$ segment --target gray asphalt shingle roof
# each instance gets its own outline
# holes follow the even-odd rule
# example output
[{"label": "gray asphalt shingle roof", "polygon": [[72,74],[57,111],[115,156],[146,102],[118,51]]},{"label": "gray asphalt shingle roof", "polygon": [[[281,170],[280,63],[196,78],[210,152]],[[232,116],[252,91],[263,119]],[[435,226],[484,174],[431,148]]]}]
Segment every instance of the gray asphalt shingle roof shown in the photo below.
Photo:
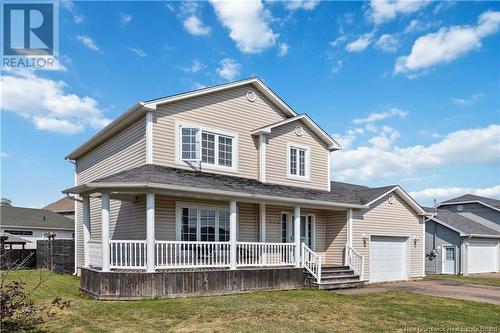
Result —
[{"label": "gray asphalt shingle roof", "polygon": [[57,229],[74,230],[74,220],[68,218],[64,216],[48,210],[18,207],[4,206],[0,206],[1,225],[7,227],[25,227],[32,228]]},{"label": "gray asphalt shingle roof", "polygon": [[[466,234],[485,235],[500,236],[500,233],[497,231],[487,227],[470,219],[457,213],[451,212],[447,210],[438,209],[435,218],[457,229]],[[435,211],[433,208],[431,212]]]},{"label": "gray asphalt shingle roof", "polygon": [[475,195],[471,194],[464,194],[466,195],[459,196],[459,197],[444,201],[442,204],[445,204],[458,202],[475,201],[479,201],[484,203],[490,206],[500,209],[500,200]]},{"label": "gray asphalt shingle roof", "polygon": [[[377,198],[381,195],[395,187],[391,186],[376,188],[370,188],[358,185],[338,182],[331,182],[331,191],[304,188],[265,183],[256,180],[232,176],[214,174],[148,164],[127,170],[105,177],[92,181],[91,184],[108,183],[119,183],[123,184],[132,183],[140,183],[163,184],[183,186],[205,189],[210,189],[281,197],[325,201],[348,204],[363,205]],[[69,192],[78,188],[65,190]]]}]

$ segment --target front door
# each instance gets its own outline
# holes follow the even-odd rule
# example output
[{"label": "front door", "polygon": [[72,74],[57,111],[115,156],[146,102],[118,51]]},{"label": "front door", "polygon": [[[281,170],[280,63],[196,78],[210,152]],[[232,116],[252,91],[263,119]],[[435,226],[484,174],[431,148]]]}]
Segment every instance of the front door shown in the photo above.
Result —
[{"label": "front door", "polygon": [[[305,216],[301,216],[300,223],[300,242],[306,244],[309,248],[313,249],[313,221],[314,217],[311,215],[307,215]],[[282,242],[294,243],[294,216],[291,214],[283,214],[282,223]]]},{"label": "front door", "polygon": [[445,274],[456,274],[456,248],[451,246],[444,246],[443,249],[443,262],[442,273]]}]

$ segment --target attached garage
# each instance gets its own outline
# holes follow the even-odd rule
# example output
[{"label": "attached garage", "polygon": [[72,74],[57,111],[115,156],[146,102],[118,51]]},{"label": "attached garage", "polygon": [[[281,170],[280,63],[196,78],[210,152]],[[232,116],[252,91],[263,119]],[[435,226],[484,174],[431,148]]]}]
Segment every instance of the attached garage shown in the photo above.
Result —
[{"label": "attached garage", "polygon": [[370,282],[389,281],[405,280],[408,279],[409,256],[408,245],[408,237],[373,236],[371,236],[369,254],[370,252]]},{"label": "attached garage", "polygon": [[478,240],[476,241],[470,241],[468,245],[467,252],[467,273],[481,273],[494,272],[498,271],[498,260],[499,262],[498,253],[498,241],[484,241]]}]

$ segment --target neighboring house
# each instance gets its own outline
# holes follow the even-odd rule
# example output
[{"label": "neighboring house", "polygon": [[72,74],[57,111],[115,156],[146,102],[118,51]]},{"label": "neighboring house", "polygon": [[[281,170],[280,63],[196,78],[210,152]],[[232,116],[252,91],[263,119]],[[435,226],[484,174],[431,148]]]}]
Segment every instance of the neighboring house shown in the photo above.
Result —
[{"label": "neighboring house", "polygon": [[52,232],[56,234],[55,238],[72,239],[74,236],[74,221],[66,217],[47,210],[7,206],[0,206],[0,232],[20,237],[30,241],[26,246],[27,250],[36,248],[36,241],[39,240],[47,239],[47,233]]},{"label": "neighboring house", "polygon": [[435,215],[426,221],[426,272],[441,274],[466,274],[492,272],[500,272],[500,200],[467,194],[460,197],[448,200],[440,204],[436,210],[427,209]]},{"label": "neighboring house", "polygon": [[[398,185],[374,188],[330,181],[330,156],[340,145],[306,114],[298,114],[257,78],[244,80],[138,103],[66,157],[76,164],[76,185],[62,192],[77,195],[81,203],[77,207],[77,267],[82,273],[82,289],[98,297],[108,297],[95,287],[114,280],[110,297],[132,297],[118,287],[117,280],[124,279],[131,284],[150,279],[160,283],[150,272],[166,273],[165,279],[171,279],[177,269],[189,269],[209,275],[191,285],[175,282],[183,286],[181,291],[168,291],[163,287],[153,295],[162,296],[178,293],[223,292],[256,289],[265,289],[296,286],[298,276],[303,286],[303,268],[307,269],[321,288],[332,287],[341,280],[345,282],[405,280],[424,276],[424,210]],[[151,296],[149,288],[138,292],[133,297]],[[143,280],[131,282],[138,274],[144,274]],[[138,272],[131,277],[123,277],[131,271]],[[333,276],[337,269],[344,277]],[[232,274],[219,276],[209,274]]]},{"label": "neighboring house", "polygon": [[60,199],[42,208],[42,209],[52,211],[61,215],[65,216],[74,220],[75,216],[75,201],[70,198],[66,197],[64,197]]}]

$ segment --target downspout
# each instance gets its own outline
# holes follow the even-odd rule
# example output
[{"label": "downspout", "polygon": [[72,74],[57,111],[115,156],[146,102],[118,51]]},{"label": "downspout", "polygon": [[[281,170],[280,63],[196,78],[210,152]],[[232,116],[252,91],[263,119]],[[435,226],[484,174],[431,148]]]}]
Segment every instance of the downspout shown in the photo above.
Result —
[{"label": "downspout", "polygon": [[[74,271],[73,276],[77,276],[77,241],[78,237],[77,230],[77,222],[78,218],[77,213],[77,201],[75,200],[74,208],[75,212],[74,229],[74,237],[75,235],[74,242]],[[76,161],[68,159],[67,159],[74,167],[74,186],[78,185],[77,184],[77,171],[76,169],[77,165]],[[67,195],[69,197],[70,197],[68,193]]]}]

